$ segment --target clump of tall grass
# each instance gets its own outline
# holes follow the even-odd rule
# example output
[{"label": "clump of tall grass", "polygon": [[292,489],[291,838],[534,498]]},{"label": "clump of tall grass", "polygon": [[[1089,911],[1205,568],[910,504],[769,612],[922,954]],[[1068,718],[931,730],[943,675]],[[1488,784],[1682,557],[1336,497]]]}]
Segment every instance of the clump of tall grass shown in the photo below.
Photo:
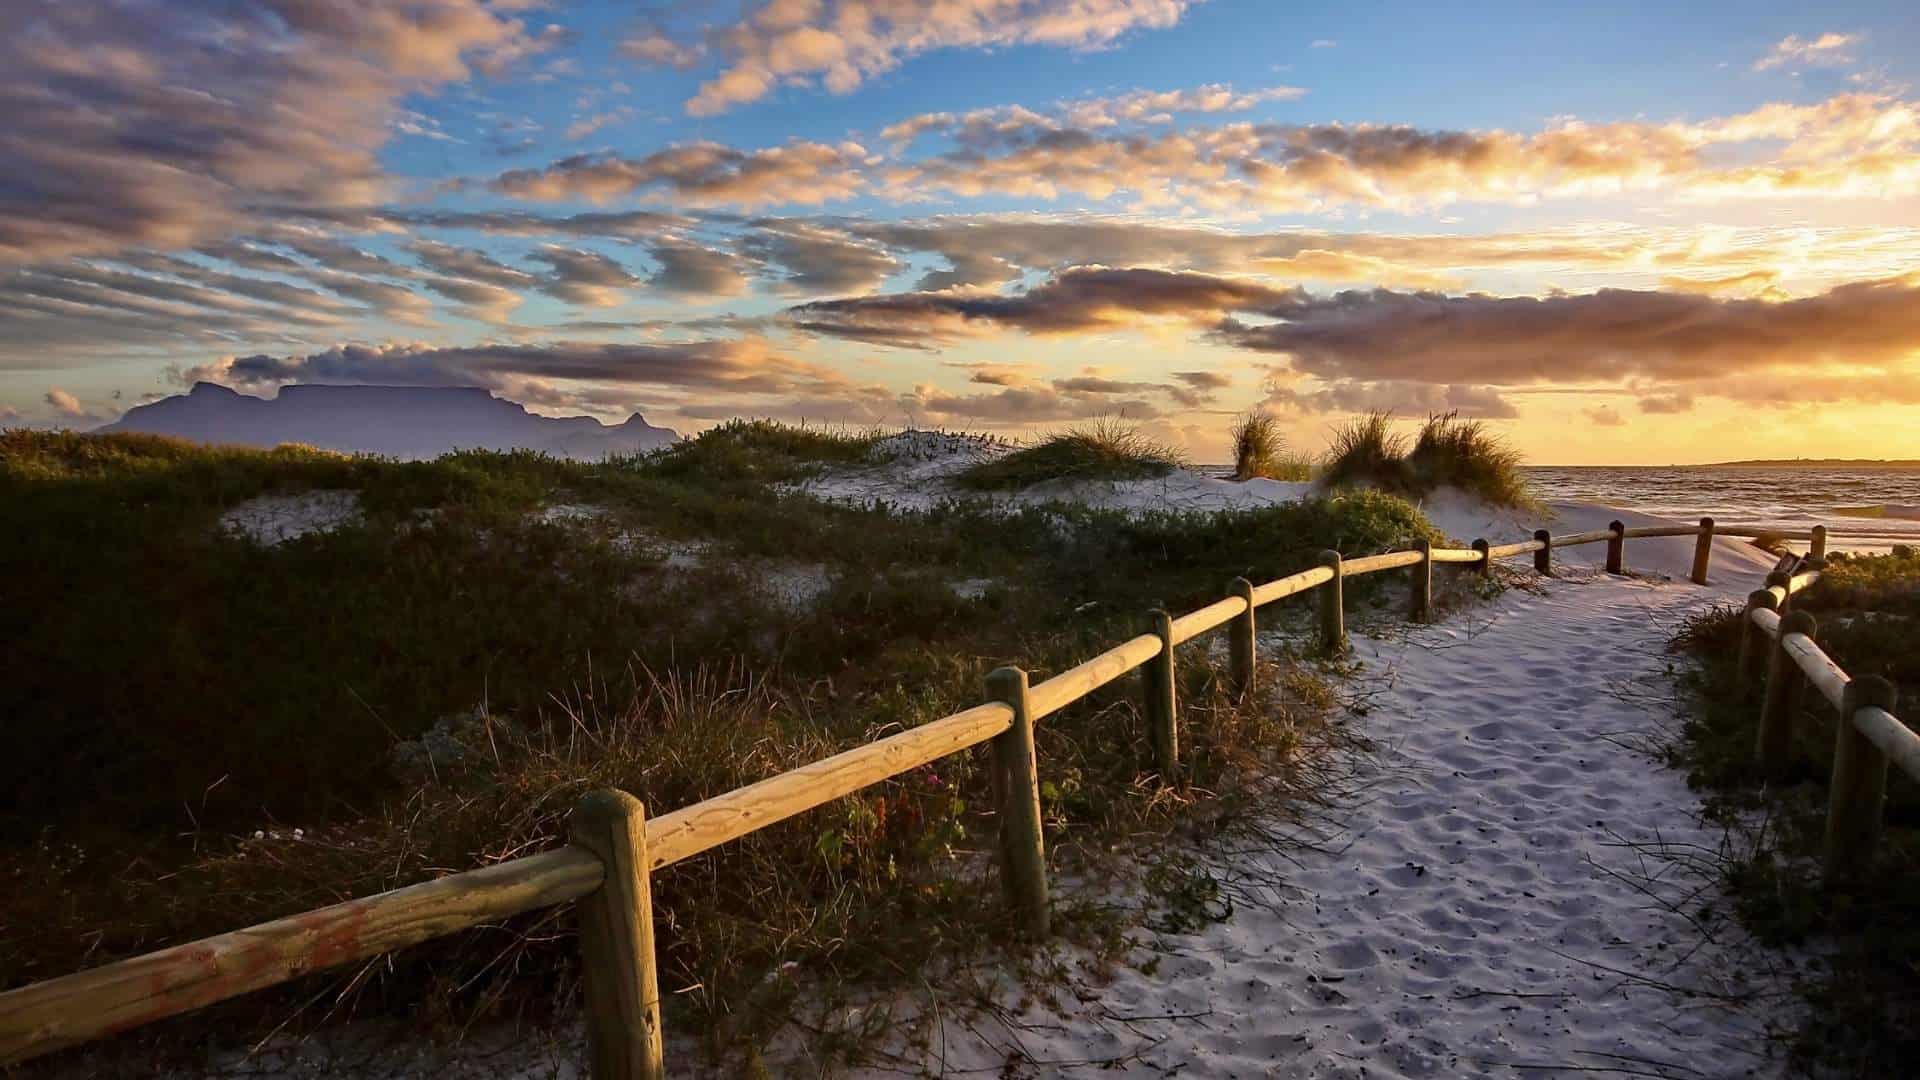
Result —
[{"label": "clump of tall grass", "polygon": [[1375,411],[1335,428],[1326,456],[1320,481],[1328,487],[1372,487],[1387,491],[1404,492],[1413,487],[1407,461],[1408,439],[1394,430],[1391,413]]},{"label": "clump of tall grass", "polygon": [[1520,472],[1521,457],[1482,421],[1461,419],[1455,411],[1431,416],[1424,423],[1407,458],[1407,467],[1416,490],[1424,492],[1447,486],[1474,494],[1489,504],[1501,506],[1525,506],[1533,501],[1525,475]]},{"label": "clump of tall grass", "polygon": [[1019,489],[1051,481],[1123,481],[1163,477],[1187,462],[1184,454],[1177,448],[1146,435],[1138,426],[1107,417],[1047,436],[1032,445],[974,465],[957,476],[958,485],[977,490]]},{"label": "clump of tall grass", "polygon": [[1330,487],[1364,486],[1411,495],[1423,495],[1444,487],[1456,488],[1495,506],[1527,507],[1536,501],[1520,468],[1522,458],[1482,421],[1462,419],[1454,412],[1430,415],[1414,439],[1394,430],[1392,414],[1376,410],[1336,429],[1321,478]]},{"label": "clump of tall grass", "polygon": [[1313,468],[1310,460],[1289,451],[1277,418],[1266,413],[1250,412],[1236,420],[1231,433],[1234,455],[1234,479],[1242,481],[1259,478],[1287,481],[1304,481],[1312,479]]}]

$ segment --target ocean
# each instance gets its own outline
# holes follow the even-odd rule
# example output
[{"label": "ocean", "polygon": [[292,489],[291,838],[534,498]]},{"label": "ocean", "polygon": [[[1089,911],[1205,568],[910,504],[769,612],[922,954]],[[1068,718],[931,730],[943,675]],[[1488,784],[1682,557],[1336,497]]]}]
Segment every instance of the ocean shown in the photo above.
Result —
[{"label": "ocean", "polygon": [[1879,514],[1903,511],[1920,518],[1920,468],[1828,467],[1810,465],[1781,467],[1704,466],[1673,467],[1586,466],[1582,467],[1527,467],[1542,498],[1599,502],[1687,522],[1709,515],[1720,522],[1804,530],[1818,523],[1828,527],[1831,550],[1885,551],[1894,543],[1920,543],[1920,520]]}]

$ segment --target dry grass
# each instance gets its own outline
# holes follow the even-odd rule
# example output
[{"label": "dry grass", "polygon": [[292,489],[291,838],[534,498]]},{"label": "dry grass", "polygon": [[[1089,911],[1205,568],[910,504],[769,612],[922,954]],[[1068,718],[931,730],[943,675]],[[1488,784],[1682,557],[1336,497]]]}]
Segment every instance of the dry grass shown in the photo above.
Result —
[{"label": "dry grass", "polygon": [[1054,481],[1126,481],[1164,476],[1186,463],[1185,456],[1179,449],[1148,436],[1137,426],[1117,419],[1105,418],[1047,436],[1034,444],[971,467],[955,478],[961,486],[978,490],[1017,489]]},{"label": "dry grass", "polygon": [[1257,478],[1265,478],[1283,481],[1305,481],[1313,479],[1313,464],[1304,457],[1290,453],[1277,418],[1268,414],[1252,412],[1239,417],[1231,431],[1235,465],[1234,479],[1242,481]]},{"label": "dry grass", "polygon": [[1455,413],[1431,415],[1413,439],[1394,429],[1391,413],[1371,412],[1336,429],[1321,478],[1330,487],[1365,486],[1396,493],[1423,495],[1447,486],[1464,491],[1492,505],[1526,508],[1537,504],[1520,466],[1522,458],[1482,421],[1462,419]]}]

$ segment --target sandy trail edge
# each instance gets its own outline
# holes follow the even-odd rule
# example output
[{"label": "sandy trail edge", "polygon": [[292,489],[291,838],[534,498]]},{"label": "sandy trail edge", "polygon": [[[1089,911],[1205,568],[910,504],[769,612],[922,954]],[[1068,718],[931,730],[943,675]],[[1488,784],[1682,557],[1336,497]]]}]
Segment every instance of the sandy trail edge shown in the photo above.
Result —
[{"label": "sandy trail edge", "polygon": [[1580,574],[1536,592],[1517,590],[1435,627],[1394,629],[1381,639],[1355,638],[1363,714],[1355,722],[1379,747],[1366,796],[1311,853],[1252,853],[1232,873],[1286,879],[1270,905],[1245,907],[1200,935],[1152,938],[1153,975],[1132,967],[1022,1006],[1007,998],[1011,1022],[946,1026],[943,1039],[917,1065],[935,1076],[1006,1070],[1002,1075],[1414,1077],[1557,1075],[1618,1067],[1649,1076],[1765,1076],[1782,1072],[1773,1037],[1796,1027],[1802,1014],[1790,984],[1795,957],[1761,953],[1718,916],[1710,938],[1687,916],[1728,909],[1713,882],[1689,876],[1634,845],[1720,845],[1721,830],[1697,822],[1698,801],[1679,776],[1642,752],[1677,716],[1664,640],[1680,616],[1752,586],[1748,575],[1729,573],[1722,589]]}]

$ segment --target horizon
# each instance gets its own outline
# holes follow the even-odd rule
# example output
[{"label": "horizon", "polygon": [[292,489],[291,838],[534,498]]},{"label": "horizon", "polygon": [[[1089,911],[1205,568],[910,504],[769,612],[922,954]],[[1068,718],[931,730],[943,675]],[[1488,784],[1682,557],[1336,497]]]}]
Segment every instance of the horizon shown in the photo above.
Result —
[{"label": "horizon", "polygon": [[1920,459],[1920,20],[1900,4],[1841,4],[1814,14],[1723,5],[1663,13],[1321,9],[1282,13],[1248,0],[959,0],[929,22],[876,0],[763,0],[663,7],[438,0],[396,11],[351,0],[128,3],[108,19],[84,6],[29,0],[0,77],[0,135],[14,150],[0,180],[0,425],[95,427],[205,379],[259,397],[290,384],[477,386],[543,415],[629,416],[690,434],[734,415],[1030,436],[1101,416],[1125,417],[1202,460],[1221,459],[1234,415],[1273,412],[1301,451],[1318,452],[1333,425],[1372,409],[1484,419],[1539,467],[1696,465],[1749,460]]}]

